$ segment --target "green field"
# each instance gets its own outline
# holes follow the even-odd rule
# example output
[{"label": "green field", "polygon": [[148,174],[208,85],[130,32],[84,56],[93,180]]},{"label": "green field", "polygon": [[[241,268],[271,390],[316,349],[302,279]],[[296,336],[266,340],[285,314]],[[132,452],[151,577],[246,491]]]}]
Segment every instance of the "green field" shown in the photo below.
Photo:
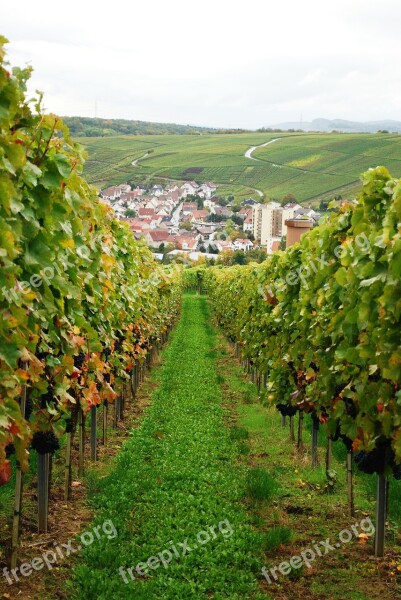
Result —
[{"label": "green field", "polygon": [[[222,195],[231,193],[239,197],[258,196],[257,189],[267,198],[279,199],[288,194],[292,194],[301,202],[333,197],[340,194],[344,197],[353,197],[360,186],[360,174],[369,168],[381,165],[387,166],[394,176],[401,176],[401,136],[396,134],[323,134],[246,133],[233,135],[228,134],[125,136],[78,139],[86,147],[89,154],[84,173],[89,181],[99,187],[126,182],[137,184],[165,178],[178,180],[193,179],[199,182],[212,181],[219,185],[219,191]],[[253,154],[255,160],[245,157],[246,150],[251,146],[260,145],[272,139],[278,139],[274,143],[256,150]],[[132,162],[138,159],[139,163],[133,166]]]}]

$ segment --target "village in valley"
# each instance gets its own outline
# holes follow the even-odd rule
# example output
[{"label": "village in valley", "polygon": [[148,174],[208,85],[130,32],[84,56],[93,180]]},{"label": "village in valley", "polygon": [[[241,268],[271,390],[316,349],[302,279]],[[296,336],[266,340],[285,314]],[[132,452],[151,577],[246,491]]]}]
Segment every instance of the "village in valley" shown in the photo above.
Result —
[{"label": "village in valley", "polygon": [[237,203],[232,196],[224,197],[218,195],[216,186],[213,182],[198,183],[192,180],[181,183],[171,182],[164,185],[156,184],[149,187],[138,185],[133,189],[128,183],[105,188],[99,194],[102,202],[110,206],[116,214],[117,218],[127,223],[137,239],[143,239],[159,260],[172,259],[177,255],[185,254],[190,260],[197,261],[202,256],[209,259],[215,260],[219,254],[231,255],[241,250],[240,254],[255,250],[270,254],[285,246],[289,225],[293,229],[295,237],[316,224],[321,215],[312,209],[305,208],[293,201],[261,203],[252,198]]}]

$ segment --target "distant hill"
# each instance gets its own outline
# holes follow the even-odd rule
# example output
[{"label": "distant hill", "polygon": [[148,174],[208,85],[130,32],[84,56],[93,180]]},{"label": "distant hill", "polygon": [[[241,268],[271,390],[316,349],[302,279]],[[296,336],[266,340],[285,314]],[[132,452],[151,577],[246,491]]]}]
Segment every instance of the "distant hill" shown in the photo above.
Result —
[{"label": "distant hill", "polygon": [[323,132],[339,131],[353,133],[374,133],[378,131],[384,131],[401,133],[401,122],[393,120],[385,120],[361,122],[353,121],[349,121],[341,119],[329,119],[319,118],[309,122],[285,122],[264,129],[297,130]]},{"label": "distant hill", "polygon": [[[85,165],[84,173],[89,182],[99,187],[128,182],[133,185],[165,182],[165,178],[180,181],[194,178],[199,183],[211,181],[219,185],[218,193],[224,196],[233,195],[241,199],[264,197],[280,201],[290,194],[300,203],[312,203],[319,208],[321,200],[328,200],[340,196],[344,199],[353,199],[360,188],[360,175],[369,168],[384,164],[394,176],[401,177],[401,135],[392,134],[340,133],[288,133],[264,132],[238,135],[205,135],[121,136],[79,139],[87,149],[89,157]],[[248,151],[257,146],[250,156]]]},{"label": "distant hill", "polygon": [[118,119],[109,119],[78,117],[62,117],[65,124],[69,127],[72,137],[102,137],[120,135],[149,135],[172,134],[188,134],[223,133],[239,133],[243,131],[238,129],[231,130],[217,129],[169,123],[160,123],[134,120]]}]

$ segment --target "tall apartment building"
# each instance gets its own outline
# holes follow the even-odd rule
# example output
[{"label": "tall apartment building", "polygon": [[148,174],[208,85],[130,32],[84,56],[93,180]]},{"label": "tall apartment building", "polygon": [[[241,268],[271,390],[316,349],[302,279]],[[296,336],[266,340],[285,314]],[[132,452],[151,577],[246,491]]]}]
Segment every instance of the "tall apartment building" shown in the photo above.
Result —
[{"label": "tall apartment building", "polygon": [[268,204],[257,204],[253,206],[253,234],[256,240],[258,240],[262,245],[266,245],[268,238],[274,237],[278,237],[280,231],[281,234],[281,219],[278,219],[278,210],[281,208],[279,204],[272,202]]},{"label": "tall apartment building", "polygon": [[257,204],[253,206],[252,216],[253,226],[253,234],[256,240],[263,246],[271,246],[272,239],[278,239],[287,234],[287,228],[285,225],[285,221],[294,217],[294,212],[299,205],[287,205],[283,207],[279,204],[275,202],[271,202],[267,204]]}]

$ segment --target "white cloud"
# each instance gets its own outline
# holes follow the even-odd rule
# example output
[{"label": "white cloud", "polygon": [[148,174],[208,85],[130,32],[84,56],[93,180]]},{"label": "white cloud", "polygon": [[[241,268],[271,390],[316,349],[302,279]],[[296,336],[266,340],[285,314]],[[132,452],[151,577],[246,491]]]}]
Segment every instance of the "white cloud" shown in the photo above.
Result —
[{"label": "white cloud", "polygon": [[366,0],[339,0],[330,4],[316,0],[269,2],[265,0],[253,0],[235,5],[227,0],[205,0],[197,3],[180,0],[148,0],[145,4],[117,0],[103,5],[71,0],[60,10],[50,0],[24,1],[11,5],[0,0],[2,16],[2,34],[10,39],[9,54],[12,63],[20,65],[30,62],[35,68],[30,89],[43,89],[47,108],[61,114],[94,116],[96,105],[98,117],[117,117],[221,126],[257,127],[285,120],[298,120],[302,112],[304,121],[321,116],[364,120],[383,118],[400,119],[401,77],[398,67],[401,57],[401,48],[397,29],[401,16],[401,6],[393,0],[381,0],[380,4]]}]

